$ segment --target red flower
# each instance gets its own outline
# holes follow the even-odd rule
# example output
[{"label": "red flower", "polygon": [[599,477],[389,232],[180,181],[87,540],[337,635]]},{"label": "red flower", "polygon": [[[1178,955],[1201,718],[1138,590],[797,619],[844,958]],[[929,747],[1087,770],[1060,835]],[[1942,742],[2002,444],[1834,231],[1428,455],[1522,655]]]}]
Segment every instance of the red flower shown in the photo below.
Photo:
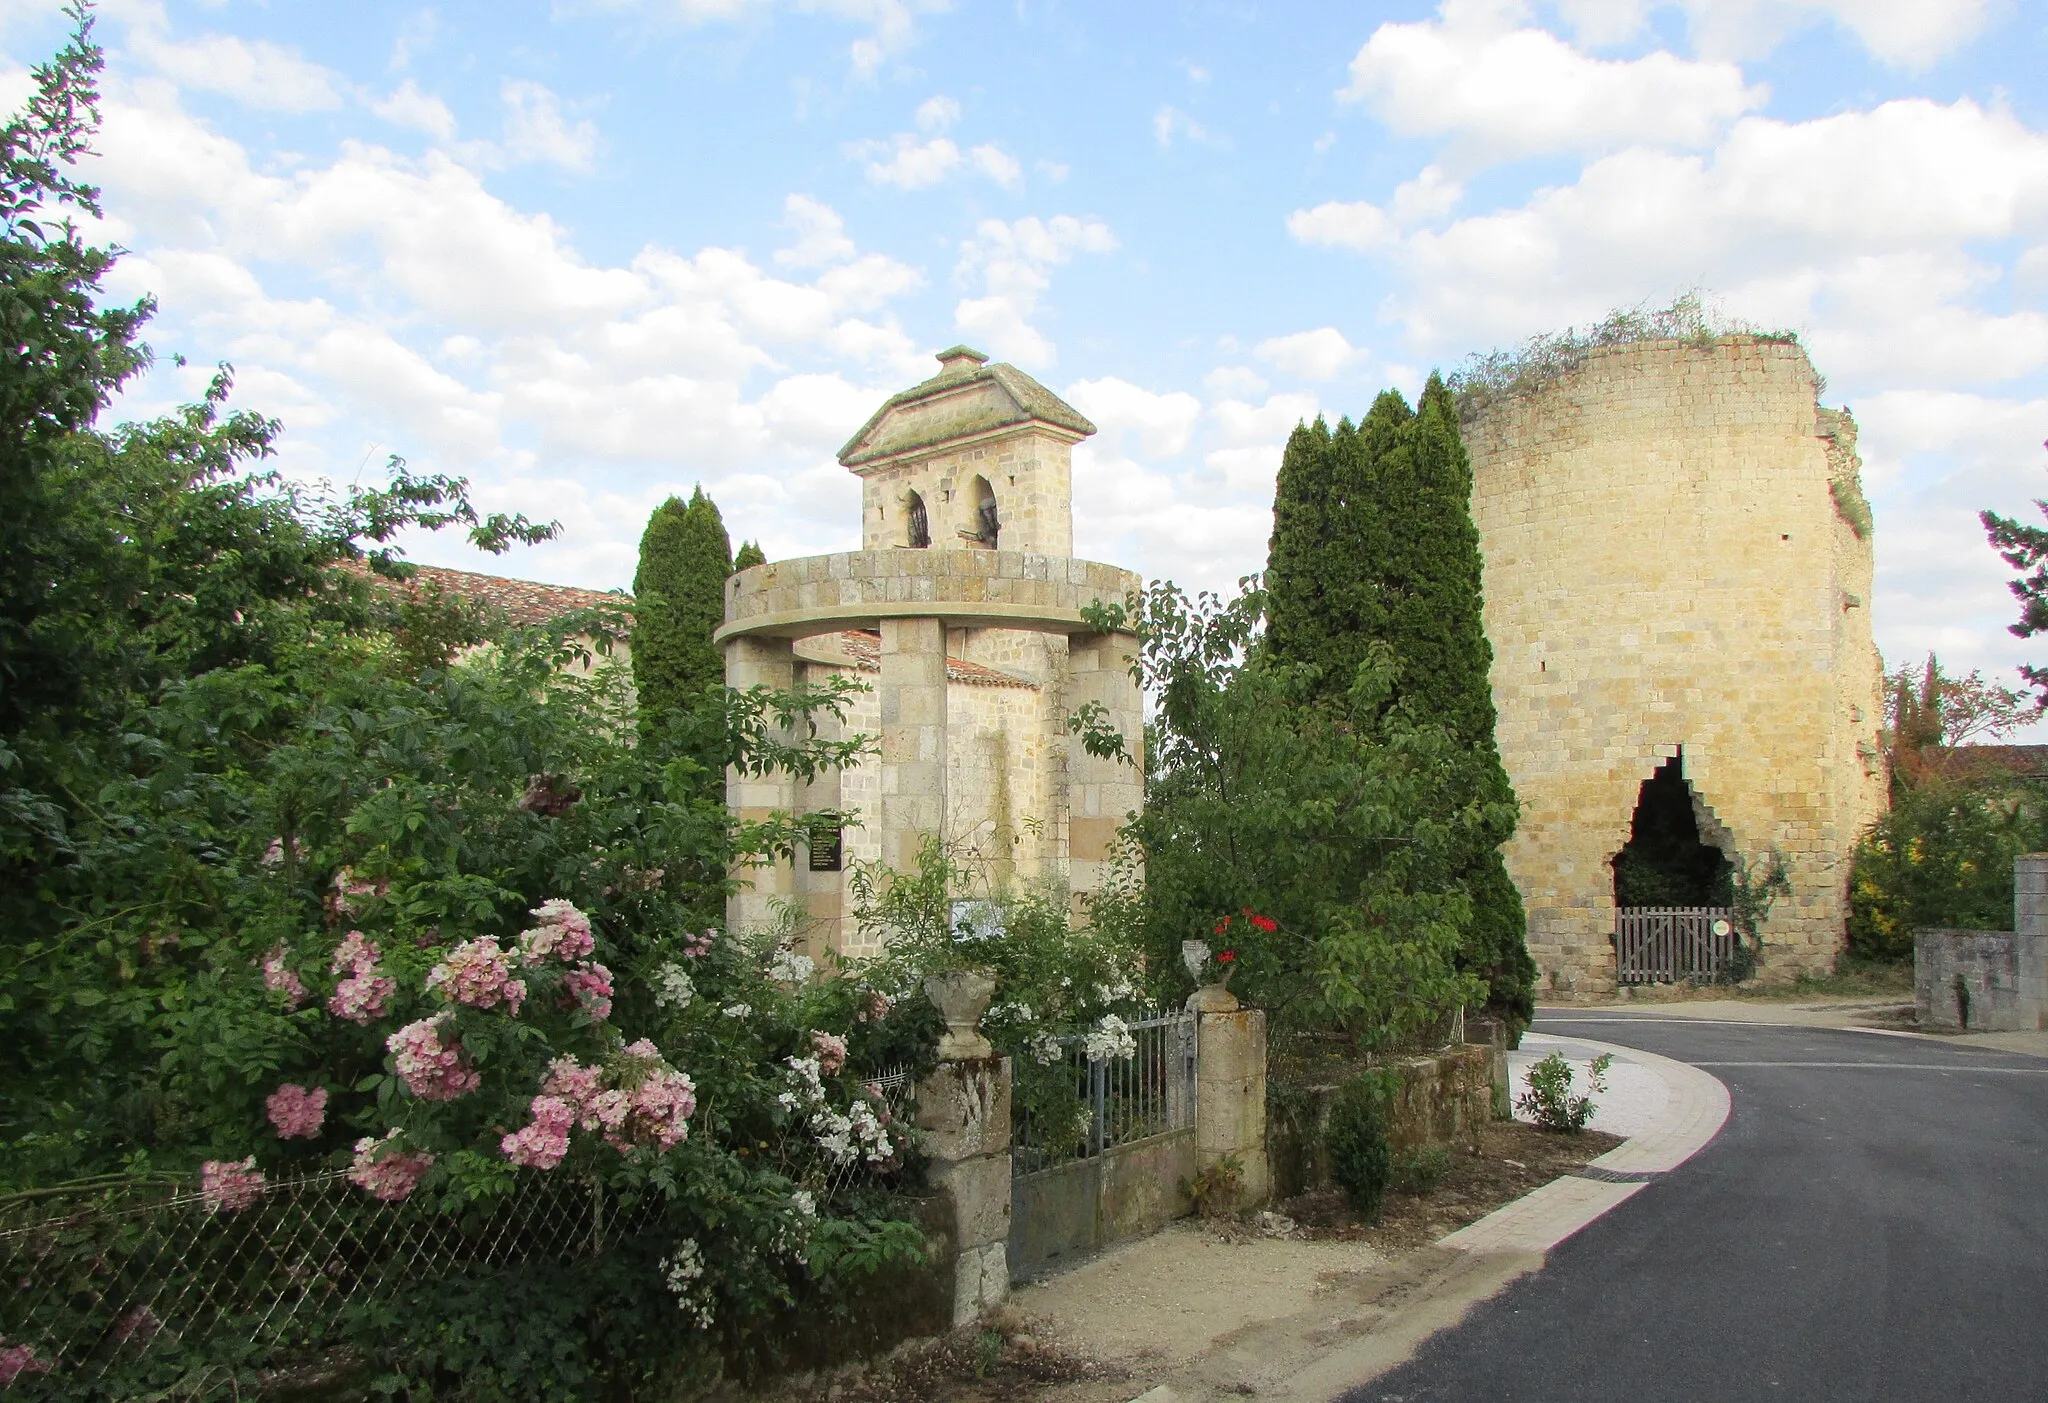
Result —
[{"label": "red flower", "polygon": [[1234,951],[1225,951],[1217,956],[1220,963],[1232,963],[1235,959],[1235,955]]},{"label": "red flower", "polygon": [[1226,932],[1229,926],[1231,918],[1225,917],[1216,924],[1212,933],[1221,934]]},{"label": "red flower", "polygon": [[1261,931],[1271,932],[1277,929],[1277,923],[1269,917],[1259,915],[1255,915],[1250,918],[1253,925]]}]

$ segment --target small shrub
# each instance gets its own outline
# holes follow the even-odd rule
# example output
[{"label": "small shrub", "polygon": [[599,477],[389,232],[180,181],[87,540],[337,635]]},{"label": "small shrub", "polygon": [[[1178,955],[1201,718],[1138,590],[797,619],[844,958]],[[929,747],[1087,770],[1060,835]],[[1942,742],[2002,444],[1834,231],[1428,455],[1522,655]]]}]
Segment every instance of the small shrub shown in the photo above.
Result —
[{"label": "small shrub", "polygon": [[1356,1209],[1369,1221],[1378,1221],[1393,1171],[1393,1157],[1386,1135],[1378,1088],[1369,1078],[1359,1077],[1346,1084],[1339,1092],[1330,1114],[1326,1136],[1332,1178],[1345,1189]]},{"label": "small shrub", "polygon": [[1572,1094],[1574,1075],[1571,1064],[1559,1052],[1553,1052],[1531,1067],[1526,1091],[1515,1101],[1516,1109],[1533,1116],[1539,1128],[1552,1132],[1574,1134],[1584,1129],[1597,1109],[1592,1103],[1592,1094],[1605,1090],[1604,1073],[1613,1061],[1612,1054],[1603,1054],[1593,1059],[1588,1068],[1586,1094]]},{"label": "small shrub", "polygon": [[1447,1175],[1451,1165],[1451,1154],[1446,1146],[1430,1146],[1397,1154],[1392,1161],[1392,1187],[1399,1192],[1419,1196],[1433,1191]]},{"label": "small shrub", "polygon": [[1227,1155],[1214,1164],[1192,1176],[1180,1180],[1180,1189],[1191,1199],[1196,1216],[1206,1218],[1227,1217],[1236,1211],[1243,1189],[1243,1165],[1239,1156]]}]

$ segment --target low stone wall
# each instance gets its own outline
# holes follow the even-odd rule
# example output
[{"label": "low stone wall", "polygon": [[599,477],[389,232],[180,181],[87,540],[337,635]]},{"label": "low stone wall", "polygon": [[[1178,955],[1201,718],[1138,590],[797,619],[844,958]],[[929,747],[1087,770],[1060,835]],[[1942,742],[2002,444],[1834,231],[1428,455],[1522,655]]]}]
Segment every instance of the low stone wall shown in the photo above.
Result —
[{"label": "low stone wall", "polygon": [[1192,1203],[1178,1185],[1197,1173],[1196,1133],[1191,1127],[1116,1147],[1102,1154],[1014,1179],[1008,1251],[1009,1275],[1016,1280],[1088,1254],[1121,1239],[1147,1234],[1192,1211]]},{"label": "low stone wall", "polygon": [[[1471,1145],[1481,1125],[1505,1115],[1506,1055],[1504,1043],[1471,1044],[1390,1062],[1366,1071],[1383,1080],[1388,1139],[1396,1153],[1436,1145]],[[1267,1143],[1274,1197],[1285,1198],[1329,1183],[1325,1132],[1341,1080],[1306,1085],[1271,1083],[1268,1092]]]},{"label": "low stone wall", "polygon": [[1915,983],[1917,1019],[1922,1027],[1976,1031],[2031,1031],[2048,1028],[2048,854],[2016,857],[2014,931],[1927,929],[1915,932]]},{"label": "low stone wall", "polygon": [[2016,933],[1947,929],[1917,930],[1915,937],[1915,986],[1917,1019],[1921,1027],[1973,1031],[2030,1031],[2048,1027],[2048,939]]}]

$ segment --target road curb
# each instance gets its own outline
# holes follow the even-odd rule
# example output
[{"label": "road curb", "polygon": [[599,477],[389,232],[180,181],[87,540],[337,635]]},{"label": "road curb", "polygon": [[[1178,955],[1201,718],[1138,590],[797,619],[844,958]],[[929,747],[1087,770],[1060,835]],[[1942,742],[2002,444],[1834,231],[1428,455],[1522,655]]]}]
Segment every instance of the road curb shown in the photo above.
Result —
[{"label": "road curb", "polygon": [[1709,1073],[1685,1063],[1638,1049],[1573,1037],[1569,1041],[1651,1069],[1665,1082],[1668,1095],[1665,1114],[1656,1129],[1632,1137],[1586,1166],[1600,1176],[1566,1175],[1440,1239],[1437,1245],[1467,1252],[1545,1252],[1639,1192],[1650,1178],[1679,1167],[1713,1139],[1727,1120],[1732,1104],[1725,1084]]}]

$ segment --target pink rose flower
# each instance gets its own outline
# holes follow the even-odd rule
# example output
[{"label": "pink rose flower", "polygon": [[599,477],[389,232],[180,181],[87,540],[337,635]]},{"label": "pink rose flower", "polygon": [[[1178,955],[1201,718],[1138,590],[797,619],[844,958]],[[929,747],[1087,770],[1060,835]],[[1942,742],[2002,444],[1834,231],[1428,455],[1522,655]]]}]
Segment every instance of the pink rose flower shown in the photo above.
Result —
[{"label": "pink rose flower", "polygon": [[580,1007],[594,1019],[601,1021],[609,1017],[613,1004],[614,991],[611,973],[606,966],[594,962],[589,965],[572,969],[564,976],[563,985],[573,1004]]},{"label": "pink rose flower", "polygon": [[494,937],[483,937],[461,943],[430,971],[426,982],[428,987],[457,1002],[482,1009],[505,1005],[510,1014],[517,1015],[526,993],[525,982],[511,977],[511,964]]},{"label": "pink rose flower", "polygon": [[588,917],[567,900],[553,898],[530,912],[540,922],[537,926],[522,933],[519,939],[521,962],[530,966],[552,958],[565,963],[590,956],[594,949],[594,938]]},{"label": "pink rose flower", "polygon": [[53,1366],[50,1361],[35,1358],[35,1347],[26,1343],[4,1346],[4,1337],[0,1339],[0,1364],[0,1388],[10,1387],[17,1379],[25,1375],[48,1374]]},{"label": "pink rose flower", "polygon": [[262,964],[265,987],[272,992],[284,994],[288,1007],[296,1009],[306,1000],[306,989],[300,978],[286,963],[286,949],[280,944],[269,952]]},{"label": "pink rose flower", "polygon": [[364,1137],[356,1143],[348,1178],[380,1201],[399,1202],[409,1197],[434,1161],[434,1156],[423,1152],[406,1152],[396,1148],[402,1132],[394,1128],[381,1138]]},{"label": "pink rose flower", "polygon": [[558,1098],[540,1094],[533,1099],[530,1106],[532,1122],[516,1133],[505,1135],[501,1141],[501,1151],[513,1165],[551,1170],[558,1165],[567,1152],[570,1132],[577,1116],[573,1108]]},{"label": "pink rose flower", "polygon": [[817,1055],[821,1072],[828,1075],[835,1073],[844,1065],[849,1050],[845,1038],[815,1029],[810,1034],[812,1045]]},{"label": "pink rose flower", "polygon": [[440,1030],[451,1015],[446,1011],[405,1026],[387,1038],[387,1048],[394,1054],[396,1071],[410,1092],[424,1100],[443,1102],[454,1100],[476,1089],[482,1078],[467,1064],[460,1043],[443,1043]]},{"label": "pink rose flower", "polygon": [[328,1094],[326,1088],[312,1089],[290,1083],[280,1085],[266,1101],[267,1115],[281,1139],[300,1138],[317,1138],[323,1124]]},{"label": "pink rose flower", "polygon": [[265,1177],[251,1156],[239,1162],[223,1161],[207,1161],[201,1167],[201,1194],[209,1212],[238,1211],[255,1203],[265,1190]]}]

